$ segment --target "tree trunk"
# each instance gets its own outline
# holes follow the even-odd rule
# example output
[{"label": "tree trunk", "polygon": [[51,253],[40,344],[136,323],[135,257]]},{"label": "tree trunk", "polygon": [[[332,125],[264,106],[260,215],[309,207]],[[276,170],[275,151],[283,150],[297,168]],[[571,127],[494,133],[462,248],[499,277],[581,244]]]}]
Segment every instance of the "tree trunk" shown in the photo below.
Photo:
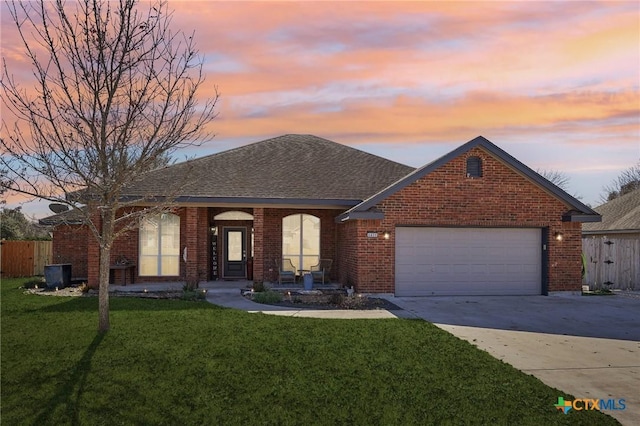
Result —
[{"label": "tree trunk", "polygon": [[110,267],[110,248],[101,245],[100,252],[99,284],[99,307],[98,312],[99,316],[98,329],[99,332],[105,332],[110,329],[109,306],[109,281]]},{"label": "tree trunk", "polygon": [[112,210],[106,209],[102,214],[102,232],[100,246],[99,287],[99,307],[98,312],[99,316],[98,329],[99,332],[107,332],[110,328],[109,303],[109,286],[110,264],[110,254],[114,231],[114,215]]}]

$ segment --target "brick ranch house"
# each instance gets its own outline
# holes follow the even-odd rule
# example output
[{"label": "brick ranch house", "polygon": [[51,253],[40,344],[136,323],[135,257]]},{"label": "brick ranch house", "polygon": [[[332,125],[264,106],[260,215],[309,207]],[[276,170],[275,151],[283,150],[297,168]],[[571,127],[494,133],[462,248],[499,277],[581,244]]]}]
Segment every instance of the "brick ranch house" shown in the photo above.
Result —
[{"label": "brick ranch house", "polygon": [[[332,259],[331,280],[367,293],[392,293],[400,296],[421,295],[537,295],[555,291],[580,291],[581,282],[581,222],[601,221],[598,214],[483,137],[476,138],[423,167],[416,169],[312,135],[285,135],[149,172],[125,196],[162,195],[165,188],[188,171],[189,181],[177,195],[175,212],[148,218],[136,229],[113,244],[112,263],[123,256],[135,263],[135,283],[183,280],[192,277],[207,281],[243,279],[272,282],[277,280],[276,260],[290,258],[298,270],[307,270],[321,259]],[[55,263],[72,263],[73,275],[87,277],[89,285],[98,285],[98,246],[82,223],[61,223],[53,216],[42,221],[55,224],[53,246]]]}]

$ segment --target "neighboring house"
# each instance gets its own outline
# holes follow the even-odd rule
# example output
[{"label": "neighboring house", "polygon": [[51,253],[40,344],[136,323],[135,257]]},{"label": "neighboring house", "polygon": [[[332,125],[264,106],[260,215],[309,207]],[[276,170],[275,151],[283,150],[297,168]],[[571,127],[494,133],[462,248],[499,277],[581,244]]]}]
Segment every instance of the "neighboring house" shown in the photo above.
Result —
[{"label": "neighboring house", "polygon": [[594,209],[602,216],[602,222],[585,224],[583,228],[583,251],[585,256],[586,270],[585,282],[591,286],[597,288],[604,286],[616,289],[640,289],[640,189],[614,199]]},{"label": "neighboring house", "polygon": [[[402,295],[489,294],[533,295],[556,291],[580,291],[581,279],[581,222],[600,221],[600,216],[483,137],[479,136],[419,170],[312,135],[285,135],[150,172],[124,195],[129,199],[144,196],[166,197],[170,185],[188,175],[176,196],[175,212],[148,218],[139,228],[115,243],[112,250],[113,262],[122,255],[137,262],[136,282],[174,281],[181,279],[251,279],[255,281],[276,281],[277,275],[276,261],[290,257],[298,270],[307,270],[321,258],[334,260],[330,279],[364,292]],[[90,285],[98,285],[98,246],[90,238],[86,250],[87,275]],[[66,238],[81,235],[73,226],[57,227],[54,233],[54,256],[72,248]]]}]

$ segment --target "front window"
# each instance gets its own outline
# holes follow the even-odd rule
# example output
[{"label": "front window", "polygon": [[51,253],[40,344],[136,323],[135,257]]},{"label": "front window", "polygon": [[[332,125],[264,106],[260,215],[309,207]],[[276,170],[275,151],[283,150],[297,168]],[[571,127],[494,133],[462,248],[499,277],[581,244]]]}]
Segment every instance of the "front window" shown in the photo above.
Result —
[{"label": "front window", "polygon": [[283,218],[282,226],[283,244],[283,258],[290,258],[293,264],[297,270],[310,270],[311,266],[316,265],[320,257],[320,218],[306,214],[295,214]]},{"label": "front window", "polygon": [[139,276],[179,276],[180,242],[180,219],[177,215],[165,213],[151,216],[143,220],[140,229],[139,237],[140,241],[140,247]]}]

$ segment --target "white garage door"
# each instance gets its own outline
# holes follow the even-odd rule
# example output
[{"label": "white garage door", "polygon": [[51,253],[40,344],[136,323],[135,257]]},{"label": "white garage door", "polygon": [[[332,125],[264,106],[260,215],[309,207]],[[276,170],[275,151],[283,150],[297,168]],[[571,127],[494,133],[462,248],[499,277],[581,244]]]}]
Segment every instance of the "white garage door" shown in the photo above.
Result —
[{"label": "white garage door", "polygon": [[483,228],[442,228],[398,227],[396,231],[396,250],[395,291],[397,296],[459,295],[541,295],[541,229]]}]

